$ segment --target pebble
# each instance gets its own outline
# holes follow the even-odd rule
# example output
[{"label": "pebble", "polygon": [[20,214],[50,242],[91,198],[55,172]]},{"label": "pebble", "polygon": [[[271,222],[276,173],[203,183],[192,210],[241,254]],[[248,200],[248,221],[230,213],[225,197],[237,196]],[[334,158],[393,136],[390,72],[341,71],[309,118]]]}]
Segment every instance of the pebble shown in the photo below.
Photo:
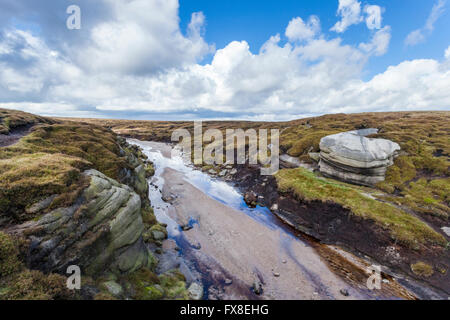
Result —
[{"label": "pebble", "polygon": [[350,295],[347,289],[341,289],[340,292],[342,295],[348,297]]}]

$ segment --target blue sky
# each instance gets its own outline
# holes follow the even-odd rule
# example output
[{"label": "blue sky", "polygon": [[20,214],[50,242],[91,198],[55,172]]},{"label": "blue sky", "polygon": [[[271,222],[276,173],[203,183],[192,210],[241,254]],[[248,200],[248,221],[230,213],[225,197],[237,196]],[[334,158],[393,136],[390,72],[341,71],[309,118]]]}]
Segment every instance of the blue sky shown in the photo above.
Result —
[{"label": "blue sky", "polygon": [[[344,112],[419,110],[450,110],[450,0],[240,0],[59,0],[16,0],[0,2],[0,107],[14,108],[50,116],[98,117],[168,120],[211,119],[285,120],[315,115]],[[81,8],[81,30],[69,30],[66,26],[66,8],[74,3]]]},{"label": "blue sky", "polygon": [[[185,29],[189,22],[192,12],[203,11],[207,20],[205,38],[208,42],[215,43],[218,48],[223,48],[230,42],[236,40],[246,40],[250,45],[250,50],[256,54],[269,37],[277,33],[282,33],[286,26],[288,21],[297,16],[305,17],[315,14],[321,19],[323,30],[328,31],[337,21],[336,11],[337,7],[337,1],[329,0],[283,0],[279,1],[267,0],[229,0],[225,1],[203,0],[180,0],[180,16],[182,29]],[[389,51],[385,56],[373,58],[369,63],[365,75],[367,79],[380,72],[384,71],[387,66],[397,64],[404,60],[423,59],[441,59],[444,51],[450,44],[450,10],[445,11],[435,25],[437,32],[433,32],[425,42],[412,47],[405,45],[404,40],[411,31],[423,26],[436,2],[429,0],[379,0],[377,1],[362,1],[362,4],[370,2],[378,5],[384,8],[383,23],[392,26],[392,38]],[[370,31],[362,24],[351,26],[343,37],[345,43],[354,44],[363,41],[370,35]],[[334,32],[325,32],[330,36],[335,36]]]}]

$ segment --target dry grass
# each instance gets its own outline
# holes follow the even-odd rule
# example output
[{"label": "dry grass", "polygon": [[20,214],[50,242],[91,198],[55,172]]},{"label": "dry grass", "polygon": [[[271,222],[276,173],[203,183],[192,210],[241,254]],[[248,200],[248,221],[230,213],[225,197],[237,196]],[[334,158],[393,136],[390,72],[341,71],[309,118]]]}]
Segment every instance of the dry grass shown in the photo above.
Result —
[{"label": "dry grass", "polygon": [[413,272],[415,274],[419,276],[427,278],[430,277],[434,274],[434,270],[433,267],[423,262],[418,262],[416,263],[411,265],[411,269]]},{"label": "dry grass", "polygon": [[53,120],[43,117],[38,116],[20,111],[5,109],[0,109],[0,134],[8,134],[11,130],[21,126],[32,125],[40,123],[53,123]]},{"label": "dry grass", "polygon": [[[116,135],[109,130],[99,126],[69,122],[65,123],[60,122],[49,125],[46,118],[44,123],[37,122],[31,133],[23,138],[16,144],[10,147],[0,148],[0,216],[7,217],[16,221],[22,221],[34,218],[24,214],[26,207],[53,194],[60,194],[55,203],[69,205],[87,183],[81,179],[81,172],[86,169],[93,168],[102,172],[112,178],[117,179],[121,169],[127,166],[126,159],[120,155],[120,149],[117,143]],[[1,110],[6,118],[17,117],[18,112]],[[26,120],[28,121],[41,121],[39,117]]]}]

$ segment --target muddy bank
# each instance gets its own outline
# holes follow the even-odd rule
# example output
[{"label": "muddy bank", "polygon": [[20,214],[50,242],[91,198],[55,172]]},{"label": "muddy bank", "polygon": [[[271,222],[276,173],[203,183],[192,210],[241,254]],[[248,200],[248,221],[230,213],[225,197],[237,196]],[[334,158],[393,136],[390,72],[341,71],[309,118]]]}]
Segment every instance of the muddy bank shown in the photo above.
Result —
[{"label": "muddy bank", "polygon": [[31,132],[33,125],[26,125],[24,126],[18,127],[11,130],[9,134],[0,134],[0,147],[5,147],[13,145],[18,142],[21,138],[27,135]]},{"label": "muddy bank", "polygon": [[[394,243],[388,231],[381,228],[372,221],[366,220],[354,215],[348,210],[337,204],[317,201],[307,202],[297,198],[292,194],[288,193],[280,194],[277,189],[275,177],[261,177],[257,166],[240,166],[234,178],[237,187],[245,193],[252,192],[258,199],[258,203],[271,209],[271,211],[283,221],[298,230],[317,239],[322,243],[338,245],[355,254],[373,261],[373,263],[387,267],[386,272],[395,275],[402,284],[409,288],[420,298],[427,299],[431,298],[446,299],[450,293],[450,279],[449,275],[450,259],[448,250],[442,250],[438,248],[415,250]],[[434,275],[427,279],[417,277],[411,270],[411,264],[419,261],[426,261],[431,263],[443,272],[436,271]]]}]

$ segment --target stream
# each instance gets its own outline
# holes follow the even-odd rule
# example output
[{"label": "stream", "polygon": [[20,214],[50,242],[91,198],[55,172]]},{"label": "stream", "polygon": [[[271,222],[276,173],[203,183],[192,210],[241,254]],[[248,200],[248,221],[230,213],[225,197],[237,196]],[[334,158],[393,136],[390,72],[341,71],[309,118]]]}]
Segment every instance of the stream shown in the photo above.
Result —
[{"label": "stream", "polygon": [[180,153],[167,144],[129,139],[129,143],[138,145],[154,164],[155,174],[149,181],[151,203],[158,221],[167,224],[169,239],[164,242],[158,271],[163,272],[177,267],[187,277],[187,283],[199,283],[203,291],[203,299],[274,299],[297,300],[344,299],[397,299],[397,296],[388,296],[369,290],[364,286],[347,281],[330,269],[329,265],[320,255],[308,239],[304,238],[273,215],[268,208],[259,207],[252,209],[247,206],[241,193],[230,184],[210,176],[185,163]]}]

